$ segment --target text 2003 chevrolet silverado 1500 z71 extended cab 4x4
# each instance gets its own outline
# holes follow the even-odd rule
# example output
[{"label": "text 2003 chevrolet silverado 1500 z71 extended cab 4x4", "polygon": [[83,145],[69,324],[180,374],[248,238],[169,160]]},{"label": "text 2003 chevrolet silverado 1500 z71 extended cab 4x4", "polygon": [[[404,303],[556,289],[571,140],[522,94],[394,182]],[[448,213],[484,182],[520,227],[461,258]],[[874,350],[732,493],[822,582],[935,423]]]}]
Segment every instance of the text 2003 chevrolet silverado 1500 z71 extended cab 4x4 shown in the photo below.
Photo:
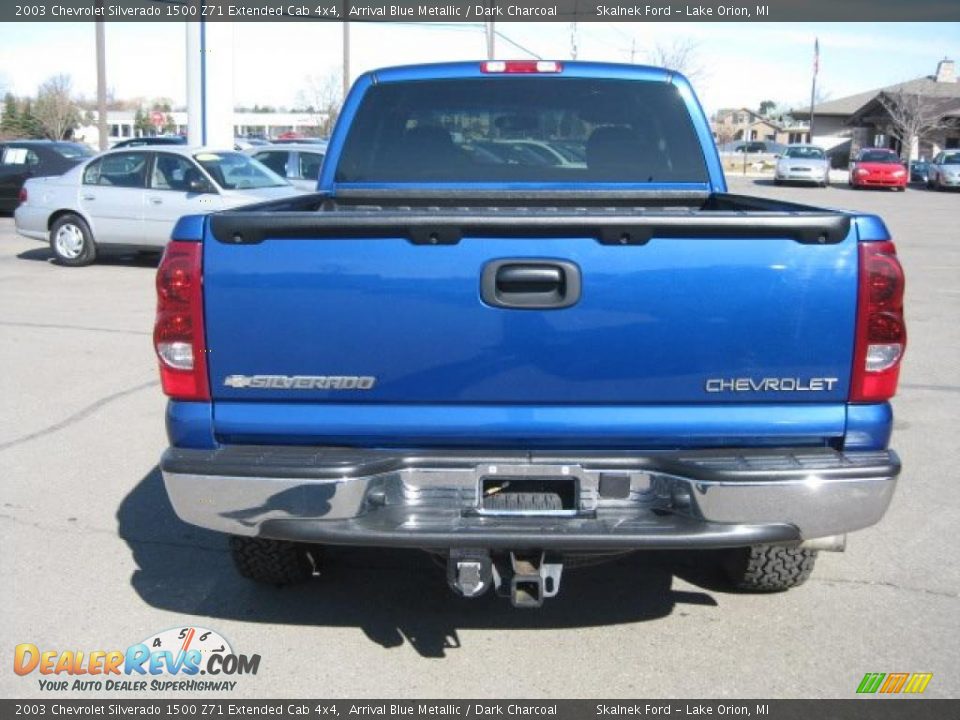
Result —
[{"label": "text 2003 chevrolet silverado 1500 z71 extended cab 4x4", "polygon": [[159,270],[155,341],[168,408],[170,447],[161,460],[166,489],[180,518],[231,535],[234,559],[242,575],[280,584],[311,576],[322,544],[420,547],[447,557],[448,583],[463,596],[477,596],[493,586],[519,606],[536,606],[558,591],[563,561],[570,556],[650,549],[720,549],[735,586],[759,590],[788,589],[808,577],[817,549],[840,549],[846,533],[880,521],[894,490],[900,462],[889,448],[891,407],[904,347],[903,275],[887,230],[879,218],[729,194],[703,111],[684,77],[662,69],[585,63],[489,62],[396,68],[367,73],[355,82],[332,138],[316,194],[180,220]]}]

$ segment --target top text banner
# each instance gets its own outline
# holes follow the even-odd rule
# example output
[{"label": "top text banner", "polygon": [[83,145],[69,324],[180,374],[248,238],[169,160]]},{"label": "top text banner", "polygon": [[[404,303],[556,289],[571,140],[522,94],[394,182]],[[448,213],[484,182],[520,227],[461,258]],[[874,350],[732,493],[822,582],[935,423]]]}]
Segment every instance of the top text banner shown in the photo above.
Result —
[{"label": "top text banner", "polygon": [[0,5],[0,22],[127,21],[182,21],[187,20],[230,21],[473,22],[489,21],[508,22],[536,21],[581,22],[682,22],[882,21],[891,22],[960,22],[960,0],[762,0],[755,2],[704,0],[697,2],[643,2],[583,0],[384,0],[305,0],[298,2],[275,0],[239,0],[198,2],[193,0],[26,0],[22,2],[5,0]]}]

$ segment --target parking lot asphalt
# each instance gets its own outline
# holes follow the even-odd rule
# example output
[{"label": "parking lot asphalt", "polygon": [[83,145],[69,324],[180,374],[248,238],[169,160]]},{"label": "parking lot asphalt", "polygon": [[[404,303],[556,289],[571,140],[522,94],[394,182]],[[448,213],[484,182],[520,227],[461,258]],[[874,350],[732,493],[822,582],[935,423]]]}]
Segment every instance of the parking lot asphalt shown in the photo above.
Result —
[{"label": "parking lot asphalt", "polygon": [[79,270],[54,265],[45,245],[14,235],[12,218],[0,218],[0,483],[1,652],[0,687],[3,696],[130,697],[119,693],[44,693],[35,674],[23,678],[12,673],[11,657],[18,642],[59,650],[122,649],[169,627],[201,626],[219,631],[238,652],[262,656],[258,674],[239,678],[232,697],[851,697],[865,672],[933,672],[926,696],[960,696],[960,490],[960,410],[960,238],[957,221],[960,196],[911,189],[905,193],[774,187],[770,181],[732,178],[732,190],[882,214],[896,239],[907,274],[908,355],[903,370],[893,445],[902,455],[905,474],[884,522],[851,536],[845,554],[822,553],[812,579],[800,589],[767,597],[725,591],[703,558],[681,554],[634,555],[607,565],[568,571],[560,595],[538,612],[513,610],[503,599],[461,600],[447,590],[442,570],[420,552],[332,549],[320,577],[305,586],[281,589],[254,586],[236,575],[230,564],[225,537],[180,523],[168,505],[156,463],[165,444],[162,398],[151,343],[154,258],[119,258]]}]

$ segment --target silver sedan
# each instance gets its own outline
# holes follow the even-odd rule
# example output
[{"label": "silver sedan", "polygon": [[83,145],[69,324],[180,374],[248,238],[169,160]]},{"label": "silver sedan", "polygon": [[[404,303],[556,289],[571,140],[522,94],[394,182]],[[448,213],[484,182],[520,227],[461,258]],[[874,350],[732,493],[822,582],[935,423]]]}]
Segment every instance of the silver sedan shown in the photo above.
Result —
[{"label": "silver sedan", "polygon": [[58,261],[64,265],[77,266],[92,263],[99,252],[111,250],[159,250],[167,244],[176,220],[185,215],[203,213],[299,194],[299,190],[258,162],[239,152],[180,146],[154,146],[107,151],[58,176],[30,179],[25,183],[15,215],[16,229],[20,234],[49,243]]},{"label": "silver sedan", "polygon": [[813,183],[821,187],[826,187],[829,183],[830,162],[822,148],[813,145],[796,144],[788,146],[778,158],[775,170],[775,183],[794,182]]},{"label": "silver sedan", "polygon": [[951,188],[960,188],[960,150],[946,150],[938,154],[931,162],[928,169],[927,183],[928,187],[940,190]]},{"label": "silver sedan", "polygon": [[307,192],[315,192],[320,171],[327,147],[324,143],[285,143],[252,147],[244,152],[265,165],[279,175],[284,177],[296,187]]}]

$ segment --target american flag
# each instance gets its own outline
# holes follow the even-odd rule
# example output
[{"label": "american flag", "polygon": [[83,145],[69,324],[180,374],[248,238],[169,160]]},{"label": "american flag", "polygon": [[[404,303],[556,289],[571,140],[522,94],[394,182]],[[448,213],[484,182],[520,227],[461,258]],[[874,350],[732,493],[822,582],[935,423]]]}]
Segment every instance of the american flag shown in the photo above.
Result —
[{"label": "american flag", "polygon": [[815,40],[814,54],[813,69],[814,76],[818,75],[819,67],[819,57],[820,53],[819,46],[819,40],[817,37]]}]

